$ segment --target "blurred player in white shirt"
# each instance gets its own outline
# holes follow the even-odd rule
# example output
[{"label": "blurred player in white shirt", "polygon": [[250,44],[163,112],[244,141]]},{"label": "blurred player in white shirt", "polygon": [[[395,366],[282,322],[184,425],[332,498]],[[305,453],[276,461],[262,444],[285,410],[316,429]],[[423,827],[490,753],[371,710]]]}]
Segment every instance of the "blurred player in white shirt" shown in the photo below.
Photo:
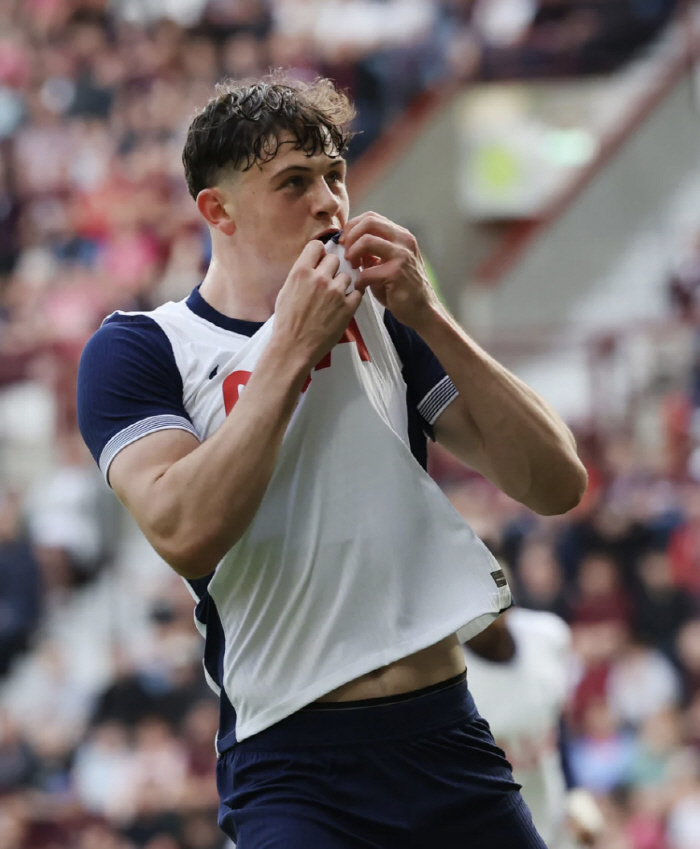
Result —
[{"label": "blurred player in white shirt", "polygon": [[532,813],[534,823],[549,849],[566,849],[593,844],[602,824],[594,799],[583,790],[568,790],[559,745],[560,722],[570,684],[571,635],[566,623],[553,613],[517,608],[512,608],[464,646],[469,686],[481,714],[488,722],[497,744],[503,749],[513,768],[514,779],[522,785],[522,793]]}]

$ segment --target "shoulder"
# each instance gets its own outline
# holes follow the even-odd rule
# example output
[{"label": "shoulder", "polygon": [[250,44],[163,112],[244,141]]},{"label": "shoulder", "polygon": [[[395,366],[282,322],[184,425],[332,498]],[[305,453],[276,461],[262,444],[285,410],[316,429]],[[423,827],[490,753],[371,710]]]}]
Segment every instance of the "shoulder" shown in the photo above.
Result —
[{"label": "shoulder", "polygon": [[172,344],[168,336],[152,313],[127,313],[115,312],[106,318],[100,327],[87,342],[81,357],[81,371],[93,364],[114,366],[118,362],[135,366],[140,364],[144,366],[156,364],[175,366]]},{"label": "shoulder", "polygon": [[82,353],[78,371],[77,390],[78,425],[85,441],[106,476],[110,464],[116,453],[132,441],[153,431],[167,429],[185,429],[197,436],[183,402],[183,382],[170,339],[152,313],[115,313],[108,317],[89,340]]}]

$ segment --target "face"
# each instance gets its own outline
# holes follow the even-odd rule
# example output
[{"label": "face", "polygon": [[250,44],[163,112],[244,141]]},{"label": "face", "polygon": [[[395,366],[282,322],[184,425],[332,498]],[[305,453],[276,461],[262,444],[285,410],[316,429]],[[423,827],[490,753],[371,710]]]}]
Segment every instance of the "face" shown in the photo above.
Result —
[{"label": "face", "polygon": [[319,154],[310,157],[294,147],[294,140],[282,141],[278,154],[270,161],[235,174],[225,188],[228,201],[226,208],[235,224],[230,243],[239,255],[244,256],[260,270],[265,269],[266,274],[281,284],[304,247],[311,240],[330,230],[343,229],[348,218],[349,202],[345,183],[346,164],[342,157]]}]

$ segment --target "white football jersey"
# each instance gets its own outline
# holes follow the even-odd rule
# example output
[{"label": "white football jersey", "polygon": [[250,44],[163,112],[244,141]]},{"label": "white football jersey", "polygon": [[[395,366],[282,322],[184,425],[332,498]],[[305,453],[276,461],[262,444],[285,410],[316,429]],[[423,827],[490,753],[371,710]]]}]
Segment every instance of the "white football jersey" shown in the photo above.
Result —
[{"label": "white football jersey", "polygon": [[[474,635],[510,604],[510,591],[498,564],[411,453],[403,367],[385,324],[383,310],[368,292],[339,344],[312,370],[286,432],[269,485],[251,525],[209,577],[188,583],[197,601],[196,618],[206,640],[205,669],[222,699],[219,750],[257,733],[341,685],[459,632],[463,641]],[[95,345],[89,346],[81,364],[82,427],[106,476],[114,456],[131,442],[155,430],[182,427],[202,441],[214,434],[234,407],[269,340],[275,316],[247,335],[231,331],[233,321],[216,316],[195,292],[187,301],[168,303],[145,315],[116,316]],[[136,378],[104,388],[109,360],[124,321],[159,338],[157,355],[144,353],[133,366]],[[132,422],[100,441],[90,435],[102,426],[91,411],[114,398],[136,410]],[[456,393],[447,376],[438,383],[418,407],[432,423]],[[141,345],[137,332],[120,348],[122,369],[129,373],[131,350]],[[166,375],[158,371],[166,357],[174,363]],[[149,397],[141,397],[140,385],[150,380]],[[151,404],[152,395],[163,394],[161,405]]]},{"label": "white football jersey", "polygon": [[522,785],[522,794],[532,813],[535,825],[549,849],[559,849],[565,839],[564,831],[566,796],[567,790],[558,747],[559,724],[569,688],[571,639],[569,628],[563,620],[551,613],[518,608],[508,611],[507,625],[515,643],[515,655],[509,662],[490,662],[464,647],[467,669],[467,679],[479,712],[488,722],[497,744],[503,749],[513,768],[514,779]]}]

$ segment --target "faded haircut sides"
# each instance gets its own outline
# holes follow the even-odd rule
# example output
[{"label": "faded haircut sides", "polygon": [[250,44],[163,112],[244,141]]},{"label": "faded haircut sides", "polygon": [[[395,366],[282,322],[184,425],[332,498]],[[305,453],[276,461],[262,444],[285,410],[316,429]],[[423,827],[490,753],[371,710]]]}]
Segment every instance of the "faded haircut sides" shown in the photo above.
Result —
[{"label": "faded haircut sides", "polygon": [[224,168],[245,171],[257,164],[262,164],[276,157],[282,136],[290,134],[296,139],[297,147],[309,156],[324,153],[332,157],[344,154],[353,133],[347,128],[355,115],[355,108],[346,94],[338,90],[330,79],[319,78],[307,83],[296,81],[279,71],[259,79],[238,81],[226,80],[216,86],[215,95],[193,119],[188,130],[182,157],[187,185],[191,195],[195,200],[200,191],[215,184]]}]

